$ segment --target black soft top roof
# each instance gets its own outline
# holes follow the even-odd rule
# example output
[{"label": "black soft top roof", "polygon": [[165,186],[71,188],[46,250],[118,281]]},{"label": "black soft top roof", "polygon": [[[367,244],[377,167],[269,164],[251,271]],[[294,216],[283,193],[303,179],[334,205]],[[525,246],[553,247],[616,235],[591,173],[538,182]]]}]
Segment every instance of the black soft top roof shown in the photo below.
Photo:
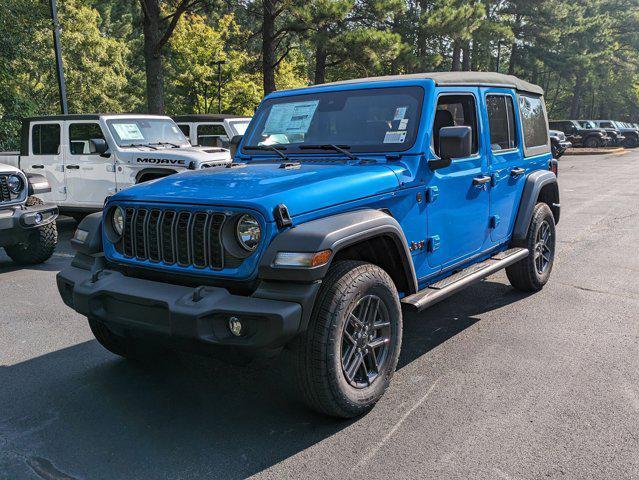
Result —
[{"label": "black soft top roof", "polygon": [[526,81],[512,75],[508,75],[492,72],[456,72],[432,72],[362,78],[328,83],[322,85],[337,85],[363,83],[369,82],[396,81],[414,79],[432,79],[437,85],[446,86],[484,86],[507,87],[516,89],[523,92],[527,92],[539,95],[543,95],[543,89],[539,86]]}]

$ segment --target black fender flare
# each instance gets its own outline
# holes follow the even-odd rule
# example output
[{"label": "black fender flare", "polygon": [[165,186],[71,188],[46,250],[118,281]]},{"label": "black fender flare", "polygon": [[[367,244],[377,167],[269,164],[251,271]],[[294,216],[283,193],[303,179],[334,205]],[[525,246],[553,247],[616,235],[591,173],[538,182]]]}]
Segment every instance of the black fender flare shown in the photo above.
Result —
[{"label": "black fender flare", "polygon": [[[364,209],[333,215],[301,224],[283,232],[275,237],[262,256],[259,267],[259,278],[266,280],[281,280],[297,282],[314,282],[324,277],[337,253],[347,247],[373,238],[386,237],[392,241],[397,249],[401,263],[398,267],[402,268],[409,290],[407,294],[416,292],[418,288],[414,267],[408,245],[401,226],[392,216],[380,210]],[[319,252],[325,250],[332,250],[330,261],[326,265],[313,268],[274,267],[274,261],[278,252]]]},{"label": "black fender flare", "polygon": [[167,176],[172,175],[179,172],[173,169],[157,168],[146,168],[137,172],[135,179],[136,183],[140,183],[140,178],[148,174],[162,174],[163,176]]},{"label": "black fender flare", "polygon": [[544,188],[549,188],[549,197],[544,199],[551,209],[556,223],[559,222],[560,211],[559,192],[557,178],[553,172],[546,170],[540,170],[532,173],[527,176],[524,187],[513,231],[513,241],[518,242],[525,241],[535,206],[538,202],[541,193]]}]

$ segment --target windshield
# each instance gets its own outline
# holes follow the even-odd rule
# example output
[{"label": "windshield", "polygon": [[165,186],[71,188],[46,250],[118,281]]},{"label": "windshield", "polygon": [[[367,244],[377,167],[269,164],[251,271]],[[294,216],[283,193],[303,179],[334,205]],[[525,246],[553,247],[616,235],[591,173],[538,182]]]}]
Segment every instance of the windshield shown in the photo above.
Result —
[{"label": "windshield", "polygon": [[244,120],[240,121],[233,121],[229,122],[236,135],[244,135],[247,129],[250,122],[250,120]]},{"label": "windshield", "polygon": [[172,120],[166,119],[118,119],[107,121],[108,127],[119,147],[153,145],[162,146],[183,146],[188,145],[188,141],[182,132]]},{"label": "windshield", "polygon": [[413,144],[418,130],[424,89],[418,87],[393,87],[383,88],[325,92],[269,99],[265,101],[256,113],[256,122],[242,148],[255,154],[254,147],[276,145],[287,153],[296,152],[313,153],[313,146],[337,145],[352,152],[383,152],[408,150]]}]

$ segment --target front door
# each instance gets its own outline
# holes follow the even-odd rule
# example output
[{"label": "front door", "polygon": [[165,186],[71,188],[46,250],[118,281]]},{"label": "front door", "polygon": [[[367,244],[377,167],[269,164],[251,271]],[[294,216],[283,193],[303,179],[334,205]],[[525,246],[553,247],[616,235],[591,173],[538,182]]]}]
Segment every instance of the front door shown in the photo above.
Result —
[{"label": "front door", "polygon": [[482,250],[489,236],[489,198],[490,178],[485,157],[482,153],[483,143],[481,123],[477,114],[479,89],[475,88],[469,89],[451,88],[442,90],[439,96],[433,124],[432,137],[432,148],[435,156],[439,156],[439,129],[450,126],[468,126],[472,128],[473,148],[471,157],[453,159],[450,166],[436,170],[428,182],[428,237],[429,263],[430,267],[452,268]]},{"label": "front door", "polygon": [[21,160],[21,167],[25,172],[43,175],[47,178],[51,188],[51,192],[37,195],[44,201],[58,203],[64,202],[67,198],[66,189],[66,177],[64,167],[64,158],[62,152],[62,131],[60,122],[33,122],[30,129],[30,147],[28,157]]},{"label": "front door", "polygon": [[490,210],[491,238],[493,242],[498,243],[507,237],[511,231],[516,217],[527,172],[521,145],[521,133],[517,131],[517,102],[513,92],[501,89],[492,89],[485,92],[486,113],[488,128],[484,135],[488,146],[489,158],[489,172],[492,178],[492,187],[490,193]]},{"label": "front door", "polygon": [[99,208],[103,206],[106,197],[115,193],[115,171],[113,154],[106,157],[90,152],[90,139],[105,138],[98,122],[73,122],[68,124],[69,143],[65,160],[65,167],[67,179],[68,200],[75,206],[90,208]]}]

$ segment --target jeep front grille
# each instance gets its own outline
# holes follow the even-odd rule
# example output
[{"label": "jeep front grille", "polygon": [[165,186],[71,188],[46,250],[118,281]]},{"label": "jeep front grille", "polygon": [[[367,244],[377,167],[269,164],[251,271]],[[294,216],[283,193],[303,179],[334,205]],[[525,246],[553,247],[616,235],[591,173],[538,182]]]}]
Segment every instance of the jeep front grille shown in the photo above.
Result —
[{"label": "jeep front grille", "polygon": [[11,194],[8,185],[7,176],[5,175],[0,175],[0,203],[5,202],[11,201]]},{"label": "jeep front grille", "polygon": [[219,270],[224,268],[224,254],[221,236],[221,232],[226,216],[221,212],[199,211],[193,212],[187,211],[126,207],[124,229],[121,241],[116,246],[119,252],[128,258],[180,266],[185,267],[208,268]]}]

